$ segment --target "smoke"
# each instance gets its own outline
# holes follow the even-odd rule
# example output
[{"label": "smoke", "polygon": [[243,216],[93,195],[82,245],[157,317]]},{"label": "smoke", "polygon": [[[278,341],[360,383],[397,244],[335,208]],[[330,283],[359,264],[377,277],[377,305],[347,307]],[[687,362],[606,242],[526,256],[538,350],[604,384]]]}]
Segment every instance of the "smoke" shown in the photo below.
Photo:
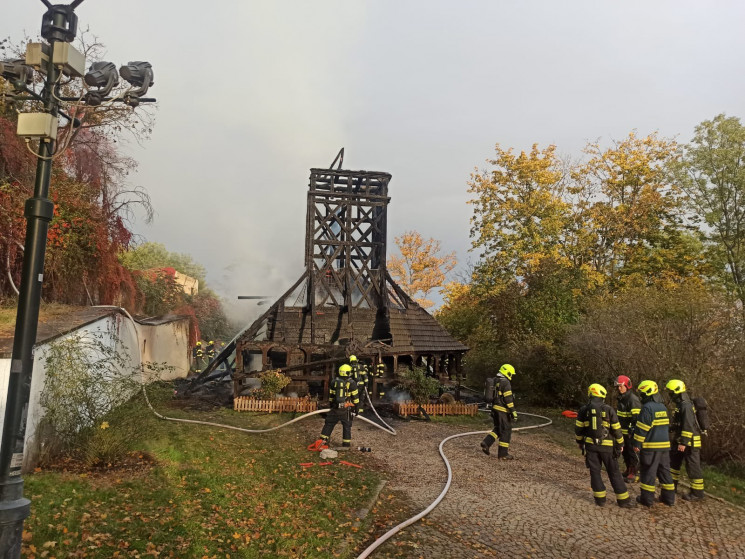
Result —
[{"label": "smoke", "polygon": [[402,389],[398,388],[393,388],[388,390],[386,394],[386,399],[390,400],[393,403],[400,403],[412,400],[411,395],[406,391]]}]

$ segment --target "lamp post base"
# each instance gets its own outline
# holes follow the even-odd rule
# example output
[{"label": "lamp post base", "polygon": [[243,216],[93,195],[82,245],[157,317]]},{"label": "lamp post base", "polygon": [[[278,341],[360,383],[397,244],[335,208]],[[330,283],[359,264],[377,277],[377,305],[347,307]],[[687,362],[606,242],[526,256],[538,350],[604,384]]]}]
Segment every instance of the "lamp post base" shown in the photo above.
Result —
[{"label": "lamp post base", "polygon": [[10,478],[0,483],[0,494],[2,498],[0,502],[0,559],[19,559],[21,555],[22,536],[24,520],[30,513],[30,500],[23,497],[23,479],[19,475],[15,478]]}]

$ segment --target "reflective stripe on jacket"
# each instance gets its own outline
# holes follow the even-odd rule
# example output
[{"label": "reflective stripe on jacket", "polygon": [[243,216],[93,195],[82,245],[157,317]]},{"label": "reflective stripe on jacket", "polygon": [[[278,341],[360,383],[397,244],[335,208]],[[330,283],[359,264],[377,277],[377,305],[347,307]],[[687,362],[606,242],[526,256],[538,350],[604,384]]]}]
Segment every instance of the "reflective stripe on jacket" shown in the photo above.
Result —
[{"label": "reflective stripe on jacket", "polygon": [[674,411],[670,431],[671,440],[673,443],[697,448],[701,448],[701,433],[696,418],[695,411],[695,407],[687,392],[680,395],[681,399],[675,402],[676,407]]},{"label": "reflective stripe on jacket", "polygon": [[642,405],[641,411],[637,419],[633,433],[633,445],[643,450],[662,451],[668,451],[670,448],[669,431],[669,420],[667,408],[660,402],[649,400]]},{"label": "reflective stripe on jacket", "polygon": [[499,412],[510,413],[514,411],[514,397],[511,388],[511,383],[503,374],[497,374],[496,378],[495,397],[492,409]]},{"label": "reflective stripe on jacket", "polygon": [[[575,421],[575,438],[578,443],[584,444],[588,450],[605,451],[609,451],[613,449],[614,445],[623,446],[623,439],[620,422],[614,409],[599,398],[591,398],[591,400],[579,410],[578,415]],[[597,425],[593,426],[591,423],[594,419],[592,414],[594,406],[599,406],[601,411],[601,427],[605,428],[604,436],[599,445],[598,445],[593,437]]]},{"label": "reflective stripe on jacket", "polygon": [[618,409],[617,413],[623,434],[628,435],[632,432],[638,416],[641,410],[641,402],[637,394],[631,390],[627,390],[624,394],[620,395],[618,399]]}]

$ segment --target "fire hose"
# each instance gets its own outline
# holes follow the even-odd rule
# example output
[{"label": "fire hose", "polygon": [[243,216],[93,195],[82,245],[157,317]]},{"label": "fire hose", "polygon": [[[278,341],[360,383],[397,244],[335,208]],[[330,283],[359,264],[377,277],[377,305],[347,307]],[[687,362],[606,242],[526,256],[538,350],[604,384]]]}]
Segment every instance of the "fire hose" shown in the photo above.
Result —
[{"label": "fire hose", "polygon": [[[364,559],[370,556],[371,553],[391,537],[406,527],[421,519],[434,509],[442,500],[449,490],[452,480],[452,470],[449,462],[443,450],[444,444],[448,441],[455,438],[474,435],[484,435],[491,431],[474,431],[472,432],[460,433],[447,437],[440,442],[439,447],[439,452],[445,464],[447,471],[447,480],[444,489],[436,499],[424,510],[418,514],[408,519],[394,527],[377,539],[356,558],[359,559]],[[548,426],[552,423],[551,419],[539,415],[521,412],[519,415],[530,416],[546,420],[546,422],[540,424],[513,428],[513,431],[517,431],[531,429]]]},{"label": "fire hose", "polygon": [[[264,433],[276,430],[301,420],[317,414],[331,412],[329,408],[322,409],[306,413],[289,421],[273,427],[265,429],[249,429],[230,425],[204,421],[167,417],[157,412],[150,403],[144,383],[142,389],[147,404],[150,409],[159,419],[178,422],[204,425],[234,430],[249,433]],[[396,435],[395,430],[383,422],[385,426],[384,427],[369,419],[362,416],[356,416],[356,419],[360,419],[390,434]]]}]

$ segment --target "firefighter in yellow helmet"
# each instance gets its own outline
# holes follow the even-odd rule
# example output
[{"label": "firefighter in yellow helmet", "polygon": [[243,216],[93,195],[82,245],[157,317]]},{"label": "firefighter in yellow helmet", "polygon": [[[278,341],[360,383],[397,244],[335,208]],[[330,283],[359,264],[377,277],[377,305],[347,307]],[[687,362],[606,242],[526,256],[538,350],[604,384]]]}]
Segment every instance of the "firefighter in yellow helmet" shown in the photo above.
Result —
[{"label": "firefighter in yellow helmet", "polygon": [[196,373],[201,373],[203,365],[203,358],[204,354],[201,340],[198,340],[195,345],[192,351],[193,363],[194,368]]},{"label": "firefighter in yellow helmet", "polygon": [[498,440],[498,458],[504,460],[511,460],[515,458],[509,452],[512,429],[512,423],[517,422],[517,414],[514,404],[514,398],[511,387],[511,380],[516,371],[511,364],[502,364],[495,379],[495,393],[491,412],[494,428],[485,438],[480,445],[483,452],[489,456],[490,448],[494,442]]},{"label": "firefighter in yellow helmet", "polygon": [[640,488],[641,492],[636,501],[649,508],[654,504],[655,488],[656,479],[659,479],[661,488],[660,501],[669,506],[673,506],[675,502],[675,488],[670,470],[670,455],[669,420],[667,408],[662,402],[657,383],[650,380],[643,380],[637,388],[641,396],[642,408],[633,429],[633,438],[634,450],[639,454],[640,466]]},{"label": "firefighter in yellow helmet", "polygon": [[601,471],[604,466],[616,496],[618,506],[624,508],[632,508],[636,505],[630,500],[628,491],[618,464],[618,459],[621,455],[624,441],[620,423],[614,409],[604,402],[608,391],[601,385],[596,383],[590,385],[588,389],[589,402],[579,409],[575,424],[575,435],[577,443],[585,455],[585,464],[590,471],[591,485],[596,506],[606,505],[606,487],[602,479]]},{"label": "firefighter in yellow helmet", "polygon": [[386,369],[385,363],[381,362],[377,364],[376,369],[375,375],[378,380],[377,381],[378,398],[382,400],[385,396],[385,392],[386,388],[384,381],[382,379],[385,377]]},{"label": "firefighter in yellow helmet", "polygon": [[677,490],[681,466],[684,462],[691,485],[691,491],[683,496],[684,500],[695,501],[704,500],[704,483],[700,461],[701,441],[701,430],[698,424],[695,407],[688,393],[684,381],[673,379],[666,384],[666,388],[675,407],[670,431],[672,446],[670,453],[670,469],[675,486]]},{"label": "firefighter in yellow helmet", "polygon": [[342,422],[342,449],[349,449],[351,445],[351,437],[352,419],[359,411],[359,398],[357,384],[351,376],[352,370],[351,365],[345,364],[339,367],[338,373],[333,380],[329,389],[329,396],[330,410],[327,414],[320,438],[327,445],[334,428],[338,422]]}]

